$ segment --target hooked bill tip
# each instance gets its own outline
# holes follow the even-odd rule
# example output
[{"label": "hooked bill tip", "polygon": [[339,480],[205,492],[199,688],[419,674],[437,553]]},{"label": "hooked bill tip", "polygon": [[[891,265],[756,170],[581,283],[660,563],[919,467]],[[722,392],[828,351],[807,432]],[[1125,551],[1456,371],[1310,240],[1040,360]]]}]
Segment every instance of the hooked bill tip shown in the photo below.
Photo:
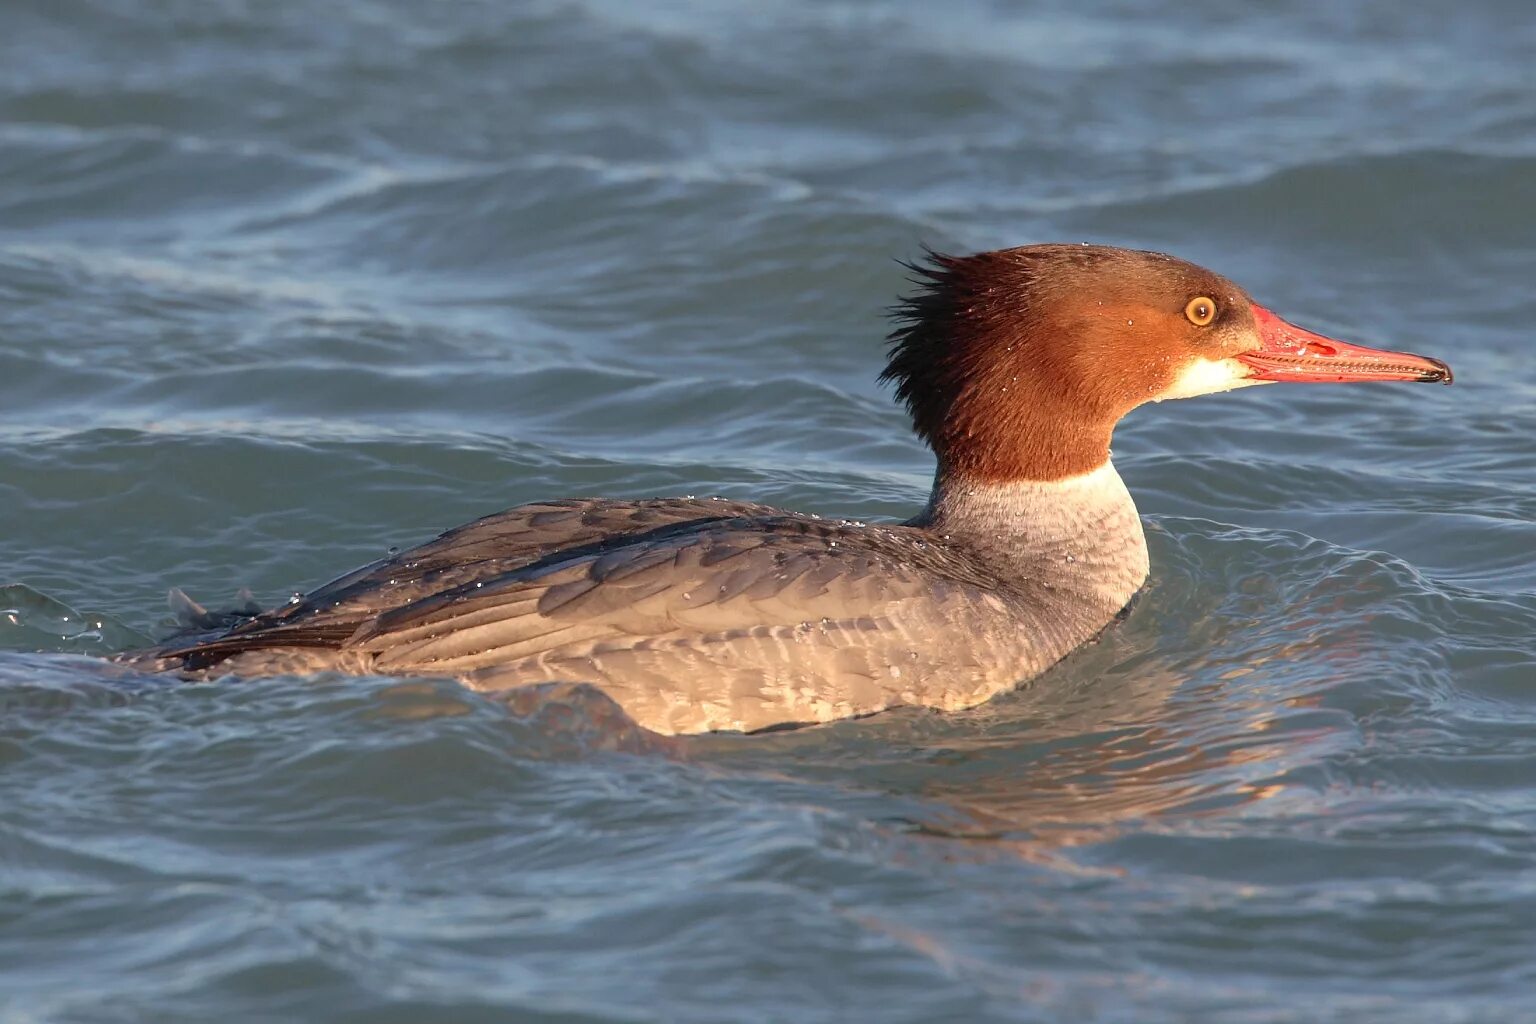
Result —
[{"label": "hooked bill tip", "polygon": [[1430,357],[1422,357],[1434,365],[1434,368],[1425,370],[1420,378],[1420,382],[1430,382],[1451,385],[1454,379],[1452,370],[1448,364],[1441,360]]}]

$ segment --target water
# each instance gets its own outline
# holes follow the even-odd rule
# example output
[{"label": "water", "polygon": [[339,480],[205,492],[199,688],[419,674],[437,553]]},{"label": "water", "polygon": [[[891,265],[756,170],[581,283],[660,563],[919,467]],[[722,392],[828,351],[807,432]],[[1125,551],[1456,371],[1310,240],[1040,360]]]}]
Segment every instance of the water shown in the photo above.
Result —
[{"label": "water", "polygon": [[[7,1021],[270,1020],[423,1021],[1536,1021],[1536,399],[1528,338],[1536,313],[1536,19],[1515,0],[1424,6],[1279,2],[1237,17],[1228,5],[1128,0],[1089,14],[1083,4],[724,3],[14,0],[0,10],[0,1018]],[[149,686],[97,660],[165,631],[167,586],[226,605],[246,585],[268,603],[435,531],[520,501],[560,495],[716,493],[859,517],[907,516],[924,497],[930,463],[875,380],[886,307],[921,242],[960,251],[1058,238],[1165,248],[1229,274],[1286,317],[1340,337],[1448,357],[1457,387],[1273,388],[1144,409],[1118,431],[1116,458],[1149,521],[1155,582],[1127,622],[1029,689],[951,718],[906,712],[780,736],[655,745],[601,728],[603,708],[512,709],[445,683],[330,679],[219,686]]]}]

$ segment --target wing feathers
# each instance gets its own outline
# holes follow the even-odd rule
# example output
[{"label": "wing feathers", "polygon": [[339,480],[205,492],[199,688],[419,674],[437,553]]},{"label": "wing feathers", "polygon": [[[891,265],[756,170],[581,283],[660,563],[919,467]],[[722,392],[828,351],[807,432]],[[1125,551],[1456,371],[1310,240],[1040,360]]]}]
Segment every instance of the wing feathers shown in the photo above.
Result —
[{"label": "wing feathers", "polygon": [[297,613],[285,607],[245,624],[223,638],[167,652],[201,668],[241,651],[284,646],[330,647],[369,655],[378,670],[459,673],[521,663],[529,670],[557,662],[577,664],[608,651],[718,648],[709,638],[757,637],[792,661],[799,643],[817,641],[838,646],[846,630],[890,630],[893,610],[909,605],[935,611],[935,595],[959,590],[935,585],[935,578],[967,583],[909,527],[869,527],[726,502],[684,500],[650,502],[548,502],[514,509],[452,531],[425,545],[353,573],[310,595]]}]

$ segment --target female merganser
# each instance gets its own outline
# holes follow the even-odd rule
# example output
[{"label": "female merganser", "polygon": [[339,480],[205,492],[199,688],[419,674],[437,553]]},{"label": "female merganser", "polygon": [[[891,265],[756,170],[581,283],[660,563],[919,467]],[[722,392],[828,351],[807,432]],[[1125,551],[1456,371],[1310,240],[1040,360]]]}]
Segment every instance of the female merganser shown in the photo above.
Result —
[{"label": "female merganser", "polygon": [[901,525],[864,524],[722,499],[562,500],[524,505],[481,519],[337,579],[289,605],[252,616],[220,635],[176,642],[148,654],[156,666],[188,673],[249,675],[327,669],[356,673],[453,677],[483,691],[551,681],[594,682],[644,727],[663,733],[762,729],[863,715],[902,705],[966,709],[1038,675],[1110,624],[1146,581],[1149,560],[1138,512],[1110,461],[1110,436],[1119,418],[1140,404],[1280,381],[1452,381],[1441,360],[1345,344],[1289,325],[1222,276],[1164,254],[1090,245],[1036,245],[960,257],[932,254],[916,271],[918,291],[900,306],[884,373],[938,460],[927,508]]}]

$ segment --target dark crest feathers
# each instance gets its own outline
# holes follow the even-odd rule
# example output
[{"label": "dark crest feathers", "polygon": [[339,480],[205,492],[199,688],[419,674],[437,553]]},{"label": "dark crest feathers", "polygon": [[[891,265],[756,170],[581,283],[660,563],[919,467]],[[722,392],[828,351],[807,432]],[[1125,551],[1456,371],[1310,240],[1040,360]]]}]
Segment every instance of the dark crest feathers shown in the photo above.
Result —
[{"label": "dark crest feathers", "polygon": [[896,398],[907,408],[917,434],[937,450],[949,409],[970,363],[971,329],[985,324],[996,305],[998,278],[1025,271],[1023,266],[997,252],[955,257],[924,246],[920,261],[899,261],[910,273],[908,281],[914,288],[887,311],[895,325],[888,337],[888,361],[878,380],[894,385]]}]

